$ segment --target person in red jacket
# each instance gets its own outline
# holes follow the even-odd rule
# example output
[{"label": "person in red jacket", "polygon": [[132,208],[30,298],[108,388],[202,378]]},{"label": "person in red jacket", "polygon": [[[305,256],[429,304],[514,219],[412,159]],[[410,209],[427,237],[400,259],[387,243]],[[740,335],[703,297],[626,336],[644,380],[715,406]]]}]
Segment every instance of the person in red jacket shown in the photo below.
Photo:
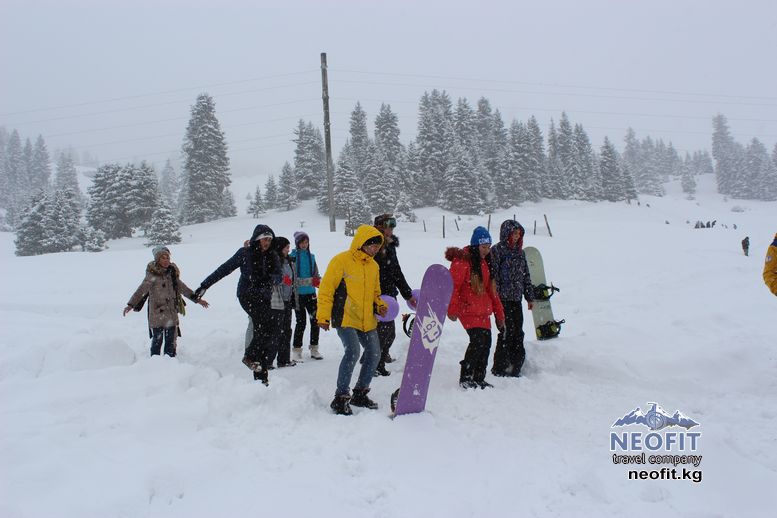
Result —
[{"label": "person in red jacket", "polygon": [[450,269],[454,286],[447,316],[454,321],[459,319],[471,339],[464,358],[461,362],[460,386],[466,389],[493,387],[485,379],[491,344],[491,314],[495,314],[497,329],[504,329],[504,310],[497,292],[495,282],[491,279],[489,254],[492,240],[488,231],[483,227],[478,227],[474,230],[469,246],[462,249],[453,247],[446,249],[445,258],[452,262]]}]

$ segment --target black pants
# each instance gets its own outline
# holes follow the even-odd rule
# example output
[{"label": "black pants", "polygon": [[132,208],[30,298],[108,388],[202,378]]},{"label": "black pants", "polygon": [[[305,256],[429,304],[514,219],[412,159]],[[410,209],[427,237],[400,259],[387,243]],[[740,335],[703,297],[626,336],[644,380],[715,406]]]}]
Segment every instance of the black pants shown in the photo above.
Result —
[{"label": "black pants", "polygon": [[381,350],[381,354],[378,366],[378,369],[385,369],[386,360],[389,356],[389,350],[395,339],[396,335],[395,327],[395,323],[393,320],[388,322],[378,322],[377,327],[377,331]]},{"label": "black pants", "polygon": [[470,342],[466,351],[464,359],[460,362],[461,368],[460,382],[463,381],[473,380],[477,382],[484,381],[489,357],[491,342],[491,329],[472,328],[466,330],[470,338]]},{"label": "black pants", "polygon": [[493,361],[492,374],[499,376],[518,376],[525,360],[524,333],[522,329],[523,323],[523,315],[521,302],[502,300],[505,313],[505,331],[498,334]]},{"label": "black pants", "polygon": [[248,361],[258,363],[266,370],[275,357],[278,332],[280,327],[275,313],[281,313],[281,311],[273,311],[270,306],[270,301],[253,300],[248,297],[239,297],[240,304],[252,320],[253,328],[253,336],[249,345],[245,350],[245,356]]},{"label": "black pants", "polygon": [[177,327],[169,327],[163,328],[152,328],[151,356],[160,355],[163,338],[164,340],[164,354],[171,357],[176,357],[176,349]]},{"label": "black pants", "polygon": [[292,307],[290,302],[287,302],[284,310],[273,310],[278,323],[280,324],[280,329],[277,338],[277,361],[279,366],[290,363],[291,359],[291,337],[292,331],[291,327],[292,313]]},{"label": "black pants", "polygon": [[294,348],[301,348],[306,325],[306,316],[308,316],[311,324],[310,341],[310,346],[318,345],[319,337],[319,330],[316,319],[317,305],[317,299],[315,294],[298,295],[299,305],[295,310],[296,316],[296,324],[294,332]]}]

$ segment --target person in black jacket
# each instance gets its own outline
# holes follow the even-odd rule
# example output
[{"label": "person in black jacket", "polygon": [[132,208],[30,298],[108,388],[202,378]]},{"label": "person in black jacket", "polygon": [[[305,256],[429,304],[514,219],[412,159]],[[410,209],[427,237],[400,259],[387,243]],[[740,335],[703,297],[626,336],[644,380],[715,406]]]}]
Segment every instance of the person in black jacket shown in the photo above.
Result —
[{"label": "person in black jacket", "polygon": [[[378,263],[380,271],[380,278],[381,294],[389,295],[396,298],[399,292],[404,299],[414,306],[417,302],[412,295],[412,291],[405,278],[398,261],[396,250],[399,246],[399,238],[392,233],[397,223],[392,214],[382,214],[374,218],[374,226],[384,235],[384,244],[373,259]],[[388,376],[390,374],[385,365],[393,361],[388,353],[396,335],[394,320],[388,322],[378,322],[377,330],[381,346],[381,356],[376,371],[376,375]]]},{"label": "person in black jacket", "polygon": [[526,299],[529,311],[533,308],[533,288],[523,247],[524,228],[515,220],[510,219],[503,222],[500,228],[500,242],[491,248],[491,263],[492,273],[505,314],[505,326],[498,334],[491,373],[497,376],[511,376],[518,377],[525,360],[525,354],[523,325],[522,298]]},{"label": "person in black jacket", "polygon": [[254,371],[254,378],[268,385],[268,368],[274,356],[274,349],[280,325],[271,306],[273,286],[280,285],[283,277],[280,261],[277,252],[271,247],[275,234],[269,226],[260,224],[256,226],[248,245],[240,248],[233,256],[221,265],[203,281],[194,294],[199,299],[205,291],[217,282],[239,268],[241,273],[237,287],[237,296],[241,306],[251,319],[253,324],[253,337],[245,352],[243,363]]}]

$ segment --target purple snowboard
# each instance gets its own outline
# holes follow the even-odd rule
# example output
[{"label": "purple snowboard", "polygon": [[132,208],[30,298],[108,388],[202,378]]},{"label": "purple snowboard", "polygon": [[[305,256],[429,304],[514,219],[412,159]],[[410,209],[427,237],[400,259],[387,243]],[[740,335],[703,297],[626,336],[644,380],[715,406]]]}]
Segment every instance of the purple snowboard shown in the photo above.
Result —
[{"label": "purple snowboard", "polygon": [[417,308],[401,386],[396,403],[394,415],[398,415],[422,412],[425,407],[434,361],[445,321],[453,289],[453,283],[449,270],[442,265],[434,264],[427,269],[424,275],[417,304]]}]

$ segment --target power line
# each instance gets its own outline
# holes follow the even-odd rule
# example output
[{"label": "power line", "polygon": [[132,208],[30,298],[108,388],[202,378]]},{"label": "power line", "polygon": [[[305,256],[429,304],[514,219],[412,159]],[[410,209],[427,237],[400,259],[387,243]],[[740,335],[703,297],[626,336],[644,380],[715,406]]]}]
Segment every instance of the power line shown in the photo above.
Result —
[{"label": "power line", "polygon": [[[44,135],[44,139],[49,139],[54,137],[67,136],[79,134],[98,132],[116,129],[121,129],[129,127],[145,126],[162,122],[166,122],[186,120],[188,117],[175,117],[177,118],[164,119],[117,126],[90,129],[56,134]],[[253,121],[245,123],[233,124],[229,124],[229,128],[246,126],[256,124],[263,124],[271,122],[276,122],[286,120],[311,117],[319,114],[306,114],[300,115],[290,116],[272,119],[267,119],[260,121]]]},{"label": "power line", "polygon": [[[558,113],[565,112],[569,114],[578,113],[605,115],[638,116],[678,119],[701,120],[706,120],[711,121],[713,117],[681,115],[666,115],[631,112],[603,111],[581,110],[562,108],[550,108],[507,106],[502,106],[501,109],[552,112]],[[333,100],[355,102],[370,102],[396,104],[418,104],[419,100],[396,100],[369,98],[332,97]],[[759,119],[727,117],[728,121],[737,121],[767,123],[777,123],[777,119]]]},{"label": "power line", "polygon": [[[594,94],[538,91],[529,91],[483,87],[457,86],[449,89],[471,90],[506,93],[514,93],[534,95],[584,97],[591,98],[618,99],[634,101],[647,101],[656,102],[679,103],[708,104],[721,104],[743,106],[770,107],[777,107],[777,104],[752,103],[744,102],[722,101],[683,99],[656,98],[644,97],[632,97],[613,95]],[[385,86],[395,86],[425,88],[434,88],[434,86],[405,83],[389,83],[374,81],[364,81],[340,79],[337,83],[346,83],[365,84]]]},{"label": "power line", "polygon": [[91,105],[152,96],[173,93],[195,89],[209,88],[242,83],[258,81],[311,73],[319,71],[316,68],[310,70],[272,75],[255,78],[238,80],[227,82],[217,83],[213,83],[206,85],[194,86],[163,91],[112,98],[102,100],[81,102],[72,104],[30,109],[22,111],[4,113],[0,113],[2,117],[6,116],[68,108],[86,106]]},{"label": "power line", "polygon": [[777,101],[777,97],[767,96],[749,96],[737,95],[715,94],[692,92],[621,88],[554,83],[532,82],[510,80],[490,79],[482,79],[467,77],[463,77],[436,75],[414,74],[387,72],[377,72],[329,68],[332,71],[359,74],[424,78],[481,82],[515,84],[531,86],[587,89],[591,90],[614,91],[619,91],[641,93],[647,93],[667,95],[675,95],[696,96],[741,99],[761,99]]},{"label": "power line", "polygon": [[[98,112],[84,113],[25,122],[19,123],[14,123],[15,126],[21,126],[40,123],[72,119],[100,115],[129,111],[148,108],[186,103],[190,103],[191,99],[179,100],[156,103],[102,111]],[[318,84],[315,82],[307,82],[303,83],[297,83],[286,85],[281,85],[246,91],[231,93],[221,94],[220,97],[271,90],[282,88],[287,88],[295,86],[304,86],[312,84]]]}]

